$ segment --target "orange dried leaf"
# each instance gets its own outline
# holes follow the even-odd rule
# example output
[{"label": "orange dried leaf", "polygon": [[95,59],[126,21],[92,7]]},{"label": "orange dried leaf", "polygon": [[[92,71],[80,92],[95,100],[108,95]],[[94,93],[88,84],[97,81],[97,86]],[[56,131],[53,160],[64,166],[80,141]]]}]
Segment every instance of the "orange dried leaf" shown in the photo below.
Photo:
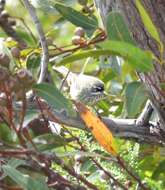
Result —
[{"label": "orange dried leaf", "polygon": [[93,135],[96,139],[99,144],[106,150],[110,153],[116,156],[117,154],[117,153],[114,146],[114,141],[112,133],[110,131],[103,122],[90,111],[86,106],[79,102],[80,103],[75,103],[75,104],[80,115],[83,120],[88,128],[90,129]]}]

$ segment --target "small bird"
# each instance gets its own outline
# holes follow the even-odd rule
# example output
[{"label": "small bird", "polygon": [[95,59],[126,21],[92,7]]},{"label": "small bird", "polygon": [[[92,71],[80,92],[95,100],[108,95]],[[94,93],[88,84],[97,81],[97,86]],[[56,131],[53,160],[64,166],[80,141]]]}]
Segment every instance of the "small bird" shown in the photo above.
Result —
[{"label": "small bird", "polygon": [[69,90],[71,98],[72,99],[78,102],[81,102],[87,105],[93,105],[98,102],[98,101],[103,99],[107,96],[104,90],[104,85],[103,81],[99,80],[98,78],[80,73],[81,74],[77,74],[69,71],[69,69],[63,66],[57,67],[53,66],[53,69],[63,75],[64,79],[69,87]]}]

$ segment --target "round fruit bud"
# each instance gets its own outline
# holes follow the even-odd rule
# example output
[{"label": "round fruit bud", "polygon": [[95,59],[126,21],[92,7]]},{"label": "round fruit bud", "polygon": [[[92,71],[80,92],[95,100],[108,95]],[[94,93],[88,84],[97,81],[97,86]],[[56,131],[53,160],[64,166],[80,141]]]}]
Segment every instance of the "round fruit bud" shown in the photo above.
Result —
[{"label": "round fruit bud", "polygon": [[83,163],[85,161],[85,157],[84,156],[80,154],[76,154],[74,157],[75,162]]},{"label": "round fruit bud", "polygon": [[5,19],[9,17],[9,15],[6,10],[3,10],[1,13],[1,17]]},{"label": "round fruit bud", "polygon": [[86,5],[87,5],[88,0],[78,0],[78,3],[83,6]]},{"label": "round fruit bud", "polygon": [[31,85],[35,82],[34,81],[33,77],[30,71],[26,69],[20,69],[19,71],[18,69],[17,76],[18,78],[22,84],[24,88],[28,88],[32,86]]},{"label": "round fruit bud", "polygon": [[79,36],[73,36],[72,39],[72,44],[77,45],[84,45],[86,42],[87,41],[83,38]]},{"label": "round fruit bud", "polygon": [[17,77],[10,77],[7,83],[8,85],[8,87],[10,90],[11,91],[17,92],[21,87],[21,83],[19,81]]},{"label": "round fruit bud", "polygon": [[0,65],[4,67],[9,68],[10,58],[8,57],[9,56],[4,53],[0,53]]},{"label": "round fruit bud", "polygon": [[27,70],[25,69],[21,69],[17,71],[17,75],[19,79],[23,79],[22,80],[26,78],[27,72]]},{"label": "round fruit bud", "polygon": [[84,37],[85,33],[84,29],[81,27],[77,27],[74,32],[75,35],[77,36]]},{"label": "round fruit bud", "polygon": [[49,37],[47,37],[46,40],[48,46],[52,45],[53,43],[53,38]]},{"label": "round fruit bud", "polygon": [[19,79],[24,80],[26,81],[30,76],[32,79],[32,74],[30,73],[31,72],[26,69],[21,69],[17,71],[17,75]]},{"label": "round fruit bud", "polygon": [[103,170],[99,170],[99,172],[101,179],[106,180],[110,179],[109,178],[109,177]]},{"label": "round fruit bud", "polygon": [[13,57],[18,58],[20,57],[20,49],[17,47],[12,47],[11,49],[11,53]]}]

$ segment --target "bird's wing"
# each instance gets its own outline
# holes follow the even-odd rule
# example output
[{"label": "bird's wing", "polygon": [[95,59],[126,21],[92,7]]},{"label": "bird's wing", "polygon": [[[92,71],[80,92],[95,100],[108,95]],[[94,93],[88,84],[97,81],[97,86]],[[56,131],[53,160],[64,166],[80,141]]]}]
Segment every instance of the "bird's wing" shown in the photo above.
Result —
[{"label": "bird's wing", "polygon": [[58,67],[54,66],[52,67],[54,71],[56,71],[62,75],[64,79],[64,81],[66,77],[66,81],[69,86],[71,85],[72,81],[76,80],[75,79],[76,76],[77,78],[77,75],[73,73],[67,68],[64,66],[60,66]]}]

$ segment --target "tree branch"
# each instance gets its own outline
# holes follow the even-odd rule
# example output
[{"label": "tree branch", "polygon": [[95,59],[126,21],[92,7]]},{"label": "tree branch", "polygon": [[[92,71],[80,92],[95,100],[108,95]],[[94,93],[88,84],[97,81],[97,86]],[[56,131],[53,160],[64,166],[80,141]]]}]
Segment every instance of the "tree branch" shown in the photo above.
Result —
[{"label": "tree branch", "polygon": [[150,118],[153,112],[153,108],[150,101],[148,100],[142,112],[136,121],[136,125],[143,126],[147,126],[149,123]]},{"label": "tree branch", "polygon": [[[154,131],[151,129],[155,128],[158,129],[158,128],[157,123],[151,122],[148,123],[148,127],[140,126],[139,127],[136,123],[136,119],[111,119],[107,117],[103,117],[102,120],[110,130],[113,134],[114,136],[123,138],[136,140],[136,141],[145,143],[154,144],[165,145],[165,140],[161,134],[159,130],[158,131]],[[73,117],[66,116],[66,115],[56,111],[54,111],[53,114],[48,114],[50,119],[65,125],[77,128],[84,129],[86,128],[85,125],[82,120],[78,116],[73,118]]]},{"label": "tree branch", "polygon": [[39,20],[36,13],[35,9],[32,5],[28,0],[23,0],[23,1],[25,5],[25,6],[29,12],[30,15],[36,27],[40,41],[42,50],[41,67],[40,71],[40,75],[38,81],[38,83],[40,83],[44,81],[46,77],[47,72],[47,68],[49,60],[49,53],[47,44],[46,39],[44,34],[43,29]]}]

